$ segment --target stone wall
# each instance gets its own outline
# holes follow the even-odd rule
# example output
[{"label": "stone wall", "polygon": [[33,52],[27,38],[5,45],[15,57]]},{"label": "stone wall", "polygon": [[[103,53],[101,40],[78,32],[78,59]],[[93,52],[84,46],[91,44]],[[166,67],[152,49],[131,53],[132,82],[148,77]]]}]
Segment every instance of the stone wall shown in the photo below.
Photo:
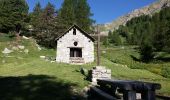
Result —
[{"label": "stone wall", "polygon": [[111,79],[111,69],[106,69],[105,67],[101,66],[98,66],[94,67],[91,71],[91,80],[93,84],[94,82],[94,85],[97,81],[97,79]]}]

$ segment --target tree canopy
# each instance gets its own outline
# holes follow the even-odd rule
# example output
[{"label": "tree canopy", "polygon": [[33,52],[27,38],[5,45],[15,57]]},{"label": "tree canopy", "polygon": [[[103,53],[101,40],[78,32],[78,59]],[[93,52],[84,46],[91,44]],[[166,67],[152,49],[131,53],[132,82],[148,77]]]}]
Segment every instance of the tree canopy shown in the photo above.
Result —
[{"label": "tree canopy", "polygon": [[35,6],[33,10],[33,12],[28,13],[28,8],[29,8],[26,2],[26,0],[0,0],[0,32],[7,33],[11,32],[15,33],[19,33],[15,35],[18,37],[21,32],[23,36],[24,35],[25,35],[34,37],[38,43],[46,47],[52,48],[56,47],[55,40],[59,35],[63,33],[66,29],[74,24],[76,24],[81,27],[84,31],[90,32],[94,21],[91,19],[92,13],[90,12],[90,8],[87,2],[87,0],[64,0],[64,1],[61,8],[62,9],[56,10],[54,5],[49,2],[48,3],[45,7],[41,7],[41,5],[39,1]]},{"label": "tree canopy", "polygon": [[87,0],[64,0],[63,5],[62,3],[62,7],[59,11],[58,16],[62,21],[63,19],[62,23],[64,23],[67,28],[74,24],[76,24],[82,28],[84,30],[88,32],[90,32],[92,25],[94,21],[95,20],[93,20],[90,18],[92,15],[91,11],[90,13],[90,8],[87,2]]},{"label": "tree canopy", "polygon": [[28,8],[29,8],[25,0],[0,0],[0,16],[1,14],[0,19],[0,31],[3,32],[15,31],[17,32],[21,31],[19,30],[24,27],[26,20],[27,22]]}]

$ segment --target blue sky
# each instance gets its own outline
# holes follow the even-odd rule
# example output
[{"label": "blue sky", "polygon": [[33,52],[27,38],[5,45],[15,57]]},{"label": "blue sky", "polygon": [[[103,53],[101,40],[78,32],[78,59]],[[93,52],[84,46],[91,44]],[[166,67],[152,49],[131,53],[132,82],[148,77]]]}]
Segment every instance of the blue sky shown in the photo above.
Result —
[{"label": "blue sky", "polygon": [[[96,19],[96,23],[101,24],[113,21],[114,20],[121,16],[126,14],[130,12],[135,9],[137,9],[152,3],[156,1],[157,0],[88,0],[88,2],[91,8],[91,11],[94,15],[92,17],[95,21]],[[30,9],[29,8],[30,13],[33,9],[35,5],[38,1],[40,1],[40,2],[43,8],[48,2],[54,3],[53,4],[55,5],[56,9],[59,9],[61,7],[62,3],[65,0],[30,0],[26,0],[28,4]]]}]

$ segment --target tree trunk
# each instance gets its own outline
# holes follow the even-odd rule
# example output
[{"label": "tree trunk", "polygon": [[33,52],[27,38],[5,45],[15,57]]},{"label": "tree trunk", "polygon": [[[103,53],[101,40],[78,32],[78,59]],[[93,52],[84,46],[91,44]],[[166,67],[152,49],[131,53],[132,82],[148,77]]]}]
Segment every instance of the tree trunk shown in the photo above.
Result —
[{"label": "tree trunk", "polygon": [[20,35],[21,31],[20,29],[17,33],[16,31],[16,42],[18,43],[20,40]]},{"label": "tree trunk", "polygon": [[21,25],[19,24],[17,25],[16,26],[16,41],[19,42],[20,40],[21,27]]}]

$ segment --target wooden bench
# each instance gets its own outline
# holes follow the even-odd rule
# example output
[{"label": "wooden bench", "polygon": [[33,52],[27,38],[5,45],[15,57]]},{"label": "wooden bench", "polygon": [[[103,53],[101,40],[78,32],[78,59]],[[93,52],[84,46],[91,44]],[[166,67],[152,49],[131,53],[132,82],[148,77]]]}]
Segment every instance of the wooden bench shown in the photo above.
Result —
[{"label": "wooden bench", "polygon": [[115,92],[118,87],[119,89],[123,94],[123,100],[136,100],[136,93],[141,93],[142,100],[155,100],[156,97],[155,92],[156,89],[160,89],[161,87],[161,85],[156,83],[143,82],[139,81],[135,81],[121,80],[109,80],[99,79],[98,78],[97,83],[100,87],[100,88],[109,91],[107,90],[114,92]]}]

